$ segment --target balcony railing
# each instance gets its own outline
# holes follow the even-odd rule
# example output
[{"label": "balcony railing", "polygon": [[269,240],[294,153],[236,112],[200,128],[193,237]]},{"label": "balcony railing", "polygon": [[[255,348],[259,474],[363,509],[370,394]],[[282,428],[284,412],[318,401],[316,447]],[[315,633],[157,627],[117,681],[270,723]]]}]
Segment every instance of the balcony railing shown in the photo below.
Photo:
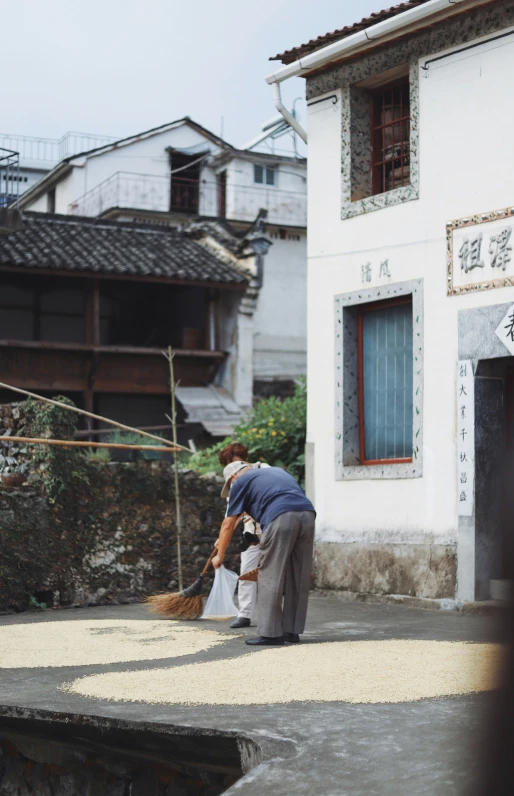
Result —
[{"label": "balcony railing", "polygon": [[86,133],[68,132],[59,139],[27,136],[20,136],[0,133],[0,148],[5,147],[18,151],[21,163],[45,163],[50,167],[65,158],[75,154],[102,146],[114,142],[116,138]]},{"label": "balcony railing", "polygon": [[112,208],[130,208],[166,212],[170,210],[170,181],[168,177],[160,176],[135,174],[127,172],[117,172],[89,191],[69,206],[69,211],[75,215],[95,217]]},{"label": "balcony railing", "polygon": [[19,154],[18,152],[0,147],[0,207],[5,207],[16,204],[18,200],[19,190]]},{"label": "balcony railing", "polygon": [[267,210],[269,223],[304,227],[307,222],[307,193],[281,190],[273,186],[222,185],[213,181],[187,179],[183,177],[148,175],[125,172],[117,172],[68,206],[71,214],[95,217],[112,208],[121,208],[192,214],[208,217],[221,217],[230,220],[253,221],[261,209]]}]

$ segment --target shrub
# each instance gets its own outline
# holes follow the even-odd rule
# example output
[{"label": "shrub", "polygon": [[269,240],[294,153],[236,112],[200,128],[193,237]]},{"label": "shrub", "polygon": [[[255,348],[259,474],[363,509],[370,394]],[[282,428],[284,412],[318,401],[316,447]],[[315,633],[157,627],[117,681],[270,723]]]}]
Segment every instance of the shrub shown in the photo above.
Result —
[{"label": "shrub", "polygon": [[[148,437],[141,435],[136,432],[127,432],[116,430],[109,437],[109,442],[114,443],[145,446],[158,446],[159,442]],[[170,456],[171,454],[152,450],[144,451],[133,450],[128,452],[132,460],[155,460]],[[157,433],[154,435],[166,440],[165,435],[161,433]],[[118,449],[112,449],[113,453]]]},{"label": "shrub", "polygon": [[226,446],[236,440],[248,447],[250,461],[264,461],[271,465],[286,468],[298,481],[303,482],[305,465],[304,452],[306,433],[306,386],[305,379],[301,379],[296,386],[294,395],[283,400],[274,396],[260,400],[250,412],[248,417],[235,428],[232,436],[188,458],[187,466],[204,474],[219,471],[218,453]]},{"label": "shrub", "polygon": [[101,448],[93,449],[92,448],[87,450],[86,455],[87,460],[94,463],[109,463],[111,460],[111,454],[109,449],[105,448]]}]

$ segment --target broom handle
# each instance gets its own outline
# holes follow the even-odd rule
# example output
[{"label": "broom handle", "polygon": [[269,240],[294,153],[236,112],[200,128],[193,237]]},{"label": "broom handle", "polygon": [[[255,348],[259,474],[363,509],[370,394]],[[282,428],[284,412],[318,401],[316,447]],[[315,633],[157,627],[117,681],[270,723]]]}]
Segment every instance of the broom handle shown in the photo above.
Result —
[{"label": "broom handle", "polygon": [[201,574],[202,578],[206,574],[213,559],[216,556],[217,552],[217,548],[215,547],[212,552]]}]

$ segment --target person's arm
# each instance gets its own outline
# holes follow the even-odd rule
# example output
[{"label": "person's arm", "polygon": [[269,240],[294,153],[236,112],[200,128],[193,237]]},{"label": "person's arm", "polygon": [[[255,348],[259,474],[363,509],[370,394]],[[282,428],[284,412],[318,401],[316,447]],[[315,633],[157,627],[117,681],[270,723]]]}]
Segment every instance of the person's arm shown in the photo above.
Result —
[{"label": "person's arm", "polygon": [[233,535],[234,531],[240,520],[240,515],[236,515],[234,516],[226,517],[221,525],[219,538],[217,542],[217,549],[218,551],[212,562],[215,569],[220,568],[223,564],[224,557]]}]

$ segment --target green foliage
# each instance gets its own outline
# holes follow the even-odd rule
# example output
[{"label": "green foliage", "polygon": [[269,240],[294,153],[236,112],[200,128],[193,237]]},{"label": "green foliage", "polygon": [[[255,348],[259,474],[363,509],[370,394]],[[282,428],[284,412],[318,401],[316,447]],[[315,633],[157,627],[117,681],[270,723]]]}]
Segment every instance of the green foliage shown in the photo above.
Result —
[{"label": "green foliage", "polygon": [[94,463],[109,463],[112,457],[109,449],[105,448],[99,448],[95,449],[88,449],[86,453],[86,457],[89,462]]},{"label": "green foliage", "polygon": [[[119,430],[115,430],[109,437],[109,442],[119,444],[146,446],[158,446],[160,442],[151,439],[136,432],[126,432]],[[132,460],[158,460],[170,454],[150,450],[148,451],[139,451],[135,450],[130,452]],[[161,433],[154,434],[162,439],[166,439],[165,435]]]},{"label": "green foliage", "polygon": [[[75,485],[88,484],[88,474],[87,461],[82,451],[76,449],[50,445],[33,445],[33,460],[38,467],[47,497],[51,503],[60,503],[64,493]],[[77,428],[77,415],[52,404],[43,403],[29,398],[23,405],[24,430],[28,436],[36,438],[73,439]],[[73,402],[65,397],[59,396],[54,399],[60,403],[73,406]]]},{"label": "green foliage", "polygon": [[44,602],[39,602],[32,594],[29,599],[29,606],[38,610],[46,610],[48,605]]},{"label": "green foliage", "polygon": [[303,378],[296,386],[294,395],[283,400],[273,396],[259,401],[246,419],[235,428],[232,438],[228,438],[207,449],[200,451],[189,458],[187,466],[203,474],[219,471],[220,467],[218,459],[219,452],[231,442],[238,441],[248,448],[251,461],[264,461],[271,465],[286,468],[298,481],[303,481],[305,461],[304,452],[306,433],[306,384]]}]

